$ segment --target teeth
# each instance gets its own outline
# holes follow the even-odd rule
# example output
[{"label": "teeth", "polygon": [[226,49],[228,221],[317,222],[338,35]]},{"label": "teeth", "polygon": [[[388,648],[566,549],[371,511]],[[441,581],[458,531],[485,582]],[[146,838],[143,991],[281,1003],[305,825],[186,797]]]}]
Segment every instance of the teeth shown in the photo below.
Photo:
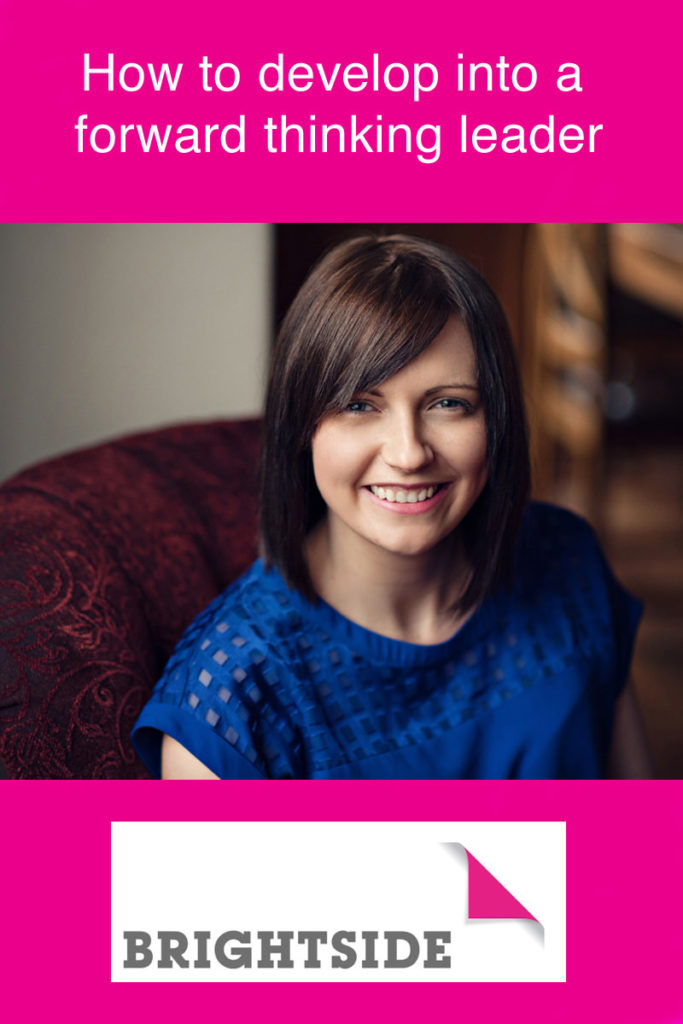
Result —
[{"label": "teeth", "polygon": [[412,503],[421,502],[432,497],[436,490],[436,486],[431,486],[425,489],[415,490],[394,489],[371,485],[370,490],[380,499],[398,503]]}]

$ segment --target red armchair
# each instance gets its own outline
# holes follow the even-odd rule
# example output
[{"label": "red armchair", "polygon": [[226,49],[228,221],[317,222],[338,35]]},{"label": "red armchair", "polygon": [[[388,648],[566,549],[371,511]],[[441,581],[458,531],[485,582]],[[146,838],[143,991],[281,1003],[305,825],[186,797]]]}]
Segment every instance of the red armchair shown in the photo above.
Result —
[{"label": "red armchair", "polygon": [[144,778],[148,776],[130,743],[130,729],[181,634],[197,613],[254,560],[256,549],[257,498],[255,481],[261,423],[257,420],[183,425],[118,440],[51,460],[24,471],[0,486],[0,761],[11,778]]}]

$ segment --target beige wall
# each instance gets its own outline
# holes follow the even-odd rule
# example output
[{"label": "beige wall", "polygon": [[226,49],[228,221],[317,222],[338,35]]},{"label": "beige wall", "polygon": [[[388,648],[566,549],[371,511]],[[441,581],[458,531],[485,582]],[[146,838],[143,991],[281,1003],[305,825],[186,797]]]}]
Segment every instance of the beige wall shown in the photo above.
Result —
[{"label": "beige wall", "polygon": [[271,329],[271,230],[265,225],[35,225],[3,225],[0,229],[0,478],[50,455],[126,432],[183,420],[255,413],[260,409],[265,356]]}]

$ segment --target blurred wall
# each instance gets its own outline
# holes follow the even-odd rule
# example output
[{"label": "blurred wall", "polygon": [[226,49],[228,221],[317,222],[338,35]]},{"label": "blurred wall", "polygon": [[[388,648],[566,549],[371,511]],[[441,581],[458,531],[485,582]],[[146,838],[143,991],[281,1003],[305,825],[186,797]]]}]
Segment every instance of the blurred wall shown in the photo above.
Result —
[{"label": "blurred wall", "polygon": [[0,479],[30,463],[57,453],[116,435],[176,421],[256,413],[260,410],[265,361],[272,323],[271,230],[268,225],[98,225],[30,224],[0,226]]}]

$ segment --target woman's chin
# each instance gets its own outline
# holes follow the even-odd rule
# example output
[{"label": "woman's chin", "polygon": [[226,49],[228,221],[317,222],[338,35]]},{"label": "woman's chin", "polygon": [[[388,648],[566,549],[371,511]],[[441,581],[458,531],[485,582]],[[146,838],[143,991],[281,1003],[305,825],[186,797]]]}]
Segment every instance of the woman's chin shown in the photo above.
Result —
[{"label": "woman's chin", "polygon": [[385,535],[380,538],[373,538],[372,543],[376,547],[390,555],[407,558],[418,558],[426,556],[441,548],[447,537],[436,537],[432,536],[423,538],[413,536],[405,538],[389,538]]}]

